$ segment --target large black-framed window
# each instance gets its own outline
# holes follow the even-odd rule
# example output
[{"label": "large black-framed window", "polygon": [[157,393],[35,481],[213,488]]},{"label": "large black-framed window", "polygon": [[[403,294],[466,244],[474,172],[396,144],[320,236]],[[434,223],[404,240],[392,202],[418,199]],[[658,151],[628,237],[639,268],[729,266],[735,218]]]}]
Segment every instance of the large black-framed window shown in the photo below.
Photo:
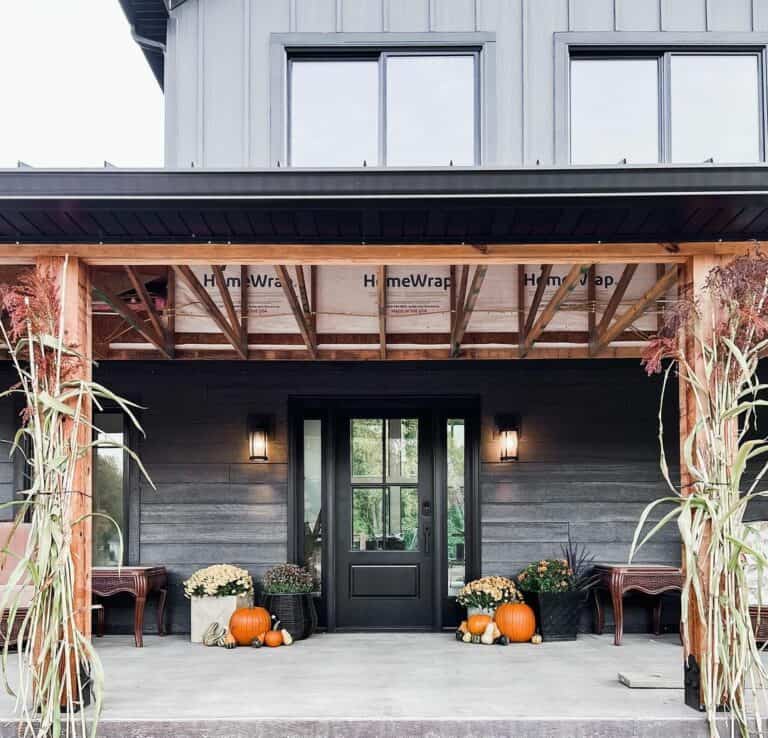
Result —
[{"label": "large black-framed window", "polygon": [[764,51],[759,48],[683,48],[673,49],[582,49],[571,52],[569,99],[570,160],[572,164],[588,165],[676,163],[753,163],[765,161],[765,140]]},{"label": "large black-framed window", "polygon": [[291,166],[304,167],[419,166],[472,166],[480,163],[480,69],[478,49],[416,49],[357,51],[353,53],[313,52],[292,52],[288,60],[288,159]]}]

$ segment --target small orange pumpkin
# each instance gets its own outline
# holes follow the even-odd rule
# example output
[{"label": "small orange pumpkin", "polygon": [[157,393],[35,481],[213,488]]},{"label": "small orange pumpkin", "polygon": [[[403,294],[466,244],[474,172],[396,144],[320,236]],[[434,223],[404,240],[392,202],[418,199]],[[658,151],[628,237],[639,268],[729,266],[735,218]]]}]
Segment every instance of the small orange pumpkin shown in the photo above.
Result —
[{"label": "small orange pumpkin", "polygon": [[506,636],[511,642],[529,642],[536,631],[536,624],[534,612],[529,605],[521,603],[505,603],[498,607],[495,614],[495,621],[502,635]]},{"label": "small orange pumpkin", "polygon": [[277,647],[283,645],[283,637],[281,631],[271,630],[266,633],[264,640],[264,645],[271,647]]},{"label": "small orange pumpkin", "polygon": [[229,630],[236,640],[238,645],[243,646],[247,646],[251,644],[253,640],[271,628],[271,618],[269,613],[264,607],[255,607],[251,608],[241,608],[236,610],[232,615],[229,622]]},{"label": "small orange pumpkin", "polygon": [[484,614],[475,614],[468,617],[467,622],[467,629],[471,635],[482,635],[484,632],[487,626],[491,621],[491,616]]}]

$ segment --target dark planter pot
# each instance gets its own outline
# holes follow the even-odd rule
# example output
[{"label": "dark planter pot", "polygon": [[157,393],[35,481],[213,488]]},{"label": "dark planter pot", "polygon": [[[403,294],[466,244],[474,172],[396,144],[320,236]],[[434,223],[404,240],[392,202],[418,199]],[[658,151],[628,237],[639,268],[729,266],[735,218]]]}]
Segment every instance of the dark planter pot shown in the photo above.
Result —
[{"label": "dark planter pot", "polygon": [[308,593],[300,594],[264,594],[262,598],[264,607],[281,622],[281,627],[287,630],[296,641],[308,638],[315,632],[317,625],[317,617],[312,594]]},{"label": "dark planter pot", "polygon": [[577,636],[580,611],[586,600],[586,593],[581,591],[556,593],[542,593],[524,592],[525,601],[534,609],[539,631],[544,641],[563,641],[576,640]]}]

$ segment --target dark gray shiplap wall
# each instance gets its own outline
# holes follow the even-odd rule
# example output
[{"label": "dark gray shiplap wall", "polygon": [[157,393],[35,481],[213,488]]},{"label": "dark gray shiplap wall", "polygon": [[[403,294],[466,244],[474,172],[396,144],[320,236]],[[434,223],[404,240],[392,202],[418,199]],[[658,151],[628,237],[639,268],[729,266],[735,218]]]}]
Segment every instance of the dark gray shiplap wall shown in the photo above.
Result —
[{"label": "dark gray shiplap wall", "polygon": [[[366,364],[184,363],[103,363],[97,376],[116,390],[137,399],[147,408],[142,415],[148,437],[138,448],[158,488],[156,492],[143,482],[131,502],[131,563],[168,565],[171,576],[170,614],[173,631],[182,632],[189,628],[188,603],[182,598],[181,581],[199,566],[225,561],[246,566],[255,577],[287,556],[287,461],[286,416],[289,395],[479,395],[482,403],[481,478],[483,573],[512,574],[528,561],[558,554],[570,531],[574,540],[589,545],[599,560],[626,560],[634,524],[645,504],[663,493],[655,432],[660,382],[645,377],[636,361],[620,362],[514,362]],[[245,421],[248,412],[272,413],[277,421],[268,464],[247,464]],[[524,422],[520,463],[498,463],[493,415],[507,411],[521,412]],[[678,562],[680,549],[672,528],[641,553],[641,560]],[[128,611],[109,614],[117,627],[128,627]],[[629,627],[641,627],[644,615],[639,609],[629,620]],[[676,429],[674,396],[670,396],[670,429]]]}]

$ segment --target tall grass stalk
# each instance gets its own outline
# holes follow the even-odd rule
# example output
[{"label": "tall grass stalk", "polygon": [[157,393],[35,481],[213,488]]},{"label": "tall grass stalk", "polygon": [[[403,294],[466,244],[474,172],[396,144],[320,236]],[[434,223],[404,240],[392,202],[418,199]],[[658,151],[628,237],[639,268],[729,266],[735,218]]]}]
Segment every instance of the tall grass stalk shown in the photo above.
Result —
[{"label": "tall grass stalk", "polygon": [[[21,426],[12,442],[11,453],[24,456],[30,484],[12,504],[17,507],[13,529],[28,521],[30,530],[25,553],[16,561],[0,601],[0,612],[7,611],[8,632],[17,615],[21,620],[15,669],[9,655],[9,638],[5,640],[1,663],[5,688],[16,697],[16,707],[26,736],[96,736],[103,697],[104,673],[97,653],[77,623],[90,617],[91,603],[75,603],[76,562],[71,547],[73,537],[92,514],[77,517],[77,496],[90,493],[75,487],[77,467],[98,447],[122,448],[146,473],[137,457],[127,448],[101,438],[99,429],[91,422],[91,408],[102,409],[104,403],[118,407],[139,429],[135,406],[96,382],[84,379],[90,361],[79,347],[68,343],[63,318],[67,295],[57,286],[64,283],[51,267],[36,267],[19,278],[17,285],[0,289],[4,314],[0,329],[19,381],[0,396],[19,398],[23,407]],[[20,584],[33,587],[32,599],[24,614]],[[87,715],[82,707],[89,690],[94,710]],[[2,557],[9,556],[8,542],[4,543]]]},{"label": "tall grass stalk", "polygon": [[[683,544],[682,628],[686,657],[703,645],[700,667],[703,697],[712,736],[718,736],[717,710],[726,708],[730,735],[764,735],[765,693],[768,678],[754,634],[749,611],[750,600],[745,565],[756,565],[760,576],[767,565],[766,552],[751,548],[744,513],[750,502],[768,493],[760,487],[768,466],[763,459],[768,452],[768,439],[758,436],[756,418],[758,409],[767,405],[766,385],[758,378],[758,363],[768,348],[768,258],[758,252],[711,270],[698,294],[687,295],[667,307],[663,327],[646,351],[643,360],[647,373],[663,372],[662,407],[670,379],[676,371],[682,393],[687,389],[695,407],[695,422],[686,438],[681,439],[681,466],[687,470],[690,483],[683,489],[672,480],[665,451],[665,432],[661,410],[658,415],[662,473],[672,494],[650,504],[639,519],[630,554],[630,562],[639,549],[663,527],[676,521]],[[669,503],[673,508],[650,525],[650,516]],[[698,358],[694,360],[684,349],[685,336]],[[691,627],[695,614],[702,625],[699,631]]]}]

